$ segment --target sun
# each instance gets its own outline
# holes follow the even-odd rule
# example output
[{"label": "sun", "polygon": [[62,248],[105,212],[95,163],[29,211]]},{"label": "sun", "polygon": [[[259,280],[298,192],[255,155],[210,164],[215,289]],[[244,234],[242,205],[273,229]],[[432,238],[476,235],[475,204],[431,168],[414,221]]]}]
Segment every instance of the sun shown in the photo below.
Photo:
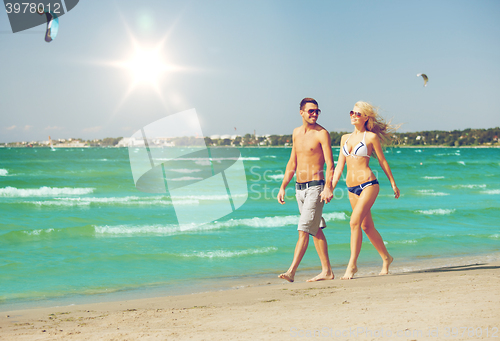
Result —
[{"label": "sun", "polygon": [[106,64],[126,71],[130,76],[130,83],[126,92],[118,105],[118,109],[122,106],[129,96],[136,88],[146,86],[152,88],[158,95],[163,104],[165,95],[161,88],[168,74],[184,71],[185,67],[181,67],[169,62],[165,57],[165,39],[153,46],[141,46],[135,38],[131,35],[132,45],[132,49],[128,55],[122,60],[118,61],[107,62]]},{"label": "sun", "polygon": [[151,49],[146,49],[136,46],[133,56],[127,61],[123,62],[123,67],[129,70],[132,77],[132,82],[134,85],[147,84],[157,88],[164,75],[169,71],[173,71],[173,67],[168,64],[162,57],[159,48]]},{"label": "sun", "polygon": [[139,88],[148,88],[154,90],[165,108],[171,107],[172,103],[177,103],[180,101],[176,91],[172,91],[172,85],[175,84],[174,77],[169,77],[175,73],[194,72],[200,72],[199,68],[181,66],[171,62],[168,58],[168,52],[172,47],[166,44],[172,29],[167,32],[163,38],[155,43],[149,42],[143,42],[134,36],[133,32],[125,22],[125,28],[128,33],[131,43],[129,52],[125,54],[121,60],[107,61],[99,61],[98,64],[123,70],[130,77],[130,82],[127,89],[118,103],[115,111],[115,115],[135,90]]}]

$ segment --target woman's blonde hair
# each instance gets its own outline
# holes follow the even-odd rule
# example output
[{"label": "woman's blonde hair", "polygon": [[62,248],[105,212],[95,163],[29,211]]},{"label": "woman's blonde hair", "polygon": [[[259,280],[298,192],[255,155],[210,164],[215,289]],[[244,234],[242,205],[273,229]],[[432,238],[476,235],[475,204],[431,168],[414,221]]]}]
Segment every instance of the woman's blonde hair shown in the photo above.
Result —
[{"label": "woman's blonde hair", "polygon": [[392,134],[399,128],[399,124],[398,126],[391,125],[390,122],[386,122],[378,113],[378,109],[369,103],[361,101],[359,101],[354,105],[359,108],[362,113],[368,116],[368,119],[365,123],[365,129],[376,134],[379,138],[383,144],[388,144],[392,138]]}]

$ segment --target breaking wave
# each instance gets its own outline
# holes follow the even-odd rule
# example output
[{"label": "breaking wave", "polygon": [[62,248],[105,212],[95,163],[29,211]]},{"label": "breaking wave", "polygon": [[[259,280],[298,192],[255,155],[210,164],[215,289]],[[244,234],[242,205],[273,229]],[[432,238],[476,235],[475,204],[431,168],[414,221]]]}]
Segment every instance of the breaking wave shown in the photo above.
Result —
[{"label": "breaking wave", "polygon": [[63,195],[83,195],[92,193],[96,188],[74,188],[66,187],[62,188],[50,187],[44,187],[46,186],[35,189],[20,189],[12,187],[0,188],[0,197],[47,197]]}]

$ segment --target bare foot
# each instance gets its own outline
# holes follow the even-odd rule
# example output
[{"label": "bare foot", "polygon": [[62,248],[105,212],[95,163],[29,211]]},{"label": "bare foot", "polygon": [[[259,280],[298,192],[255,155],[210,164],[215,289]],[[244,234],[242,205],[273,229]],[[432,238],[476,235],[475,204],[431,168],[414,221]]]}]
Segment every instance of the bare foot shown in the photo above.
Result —
[{"label": "bare foot", "polygon": [[385,261],[384,259],[382,269],[379,275],[385,275],[389,274],[389,267],[391,263],[392,263],[394,259],[393,257],[389,255],[389,256]]},{"label": "bare foot", "polygon": [[346,280],[353,279],[354,275],[357,271],[357,267],[352,268],[348,267],[343,277],[341,277],[342,280]]},{"label": "bare foot", "polygon": [[294,282],[294,275],[290,274],[287,272],[280,274],[278,277],[282,279],[284,279],[290,282]]},{"label": "bare foot", "polygon": [[307,282],[312,282],[326,280],[333,280],[334,278],[334,273],[331,271],[327,273],[323,273],[323,272],[316,276],[306,281]]}]

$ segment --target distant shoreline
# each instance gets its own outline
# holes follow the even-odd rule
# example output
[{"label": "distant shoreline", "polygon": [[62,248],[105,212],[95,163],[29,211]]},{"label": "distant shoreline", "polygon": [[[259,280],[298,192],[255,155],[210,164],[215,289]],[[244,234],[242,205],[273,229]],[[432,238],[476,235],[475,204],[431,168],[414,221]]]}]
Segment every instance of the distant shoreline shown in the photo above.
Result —
[{"label": "distant shoreline", "polygon": [[[500,148],[500,145],[481,145],[459,146],[433,145],[387,145],[382,148],[411,148],[415,149],[428,148],[450,148],[454,149],[467,148]],[[70,147],[55,147],[54,145],[54,149],[126,149],[129,147],[117,147],[113,146],[103,147],[88,146]],[[292,146],[286,146],[280,145],[282,146],[209,146],[209,148],[225,148],[229,147],[242,148],[292,148]],[[51,149],[50,147],[40,146],[27,147],[25,146],[0,146],[0,149]],[[177,146],[180,148],[187,148],[198,147],[200,146]],[[338,148],[341,146],[332,146],[332,148]]]}]

